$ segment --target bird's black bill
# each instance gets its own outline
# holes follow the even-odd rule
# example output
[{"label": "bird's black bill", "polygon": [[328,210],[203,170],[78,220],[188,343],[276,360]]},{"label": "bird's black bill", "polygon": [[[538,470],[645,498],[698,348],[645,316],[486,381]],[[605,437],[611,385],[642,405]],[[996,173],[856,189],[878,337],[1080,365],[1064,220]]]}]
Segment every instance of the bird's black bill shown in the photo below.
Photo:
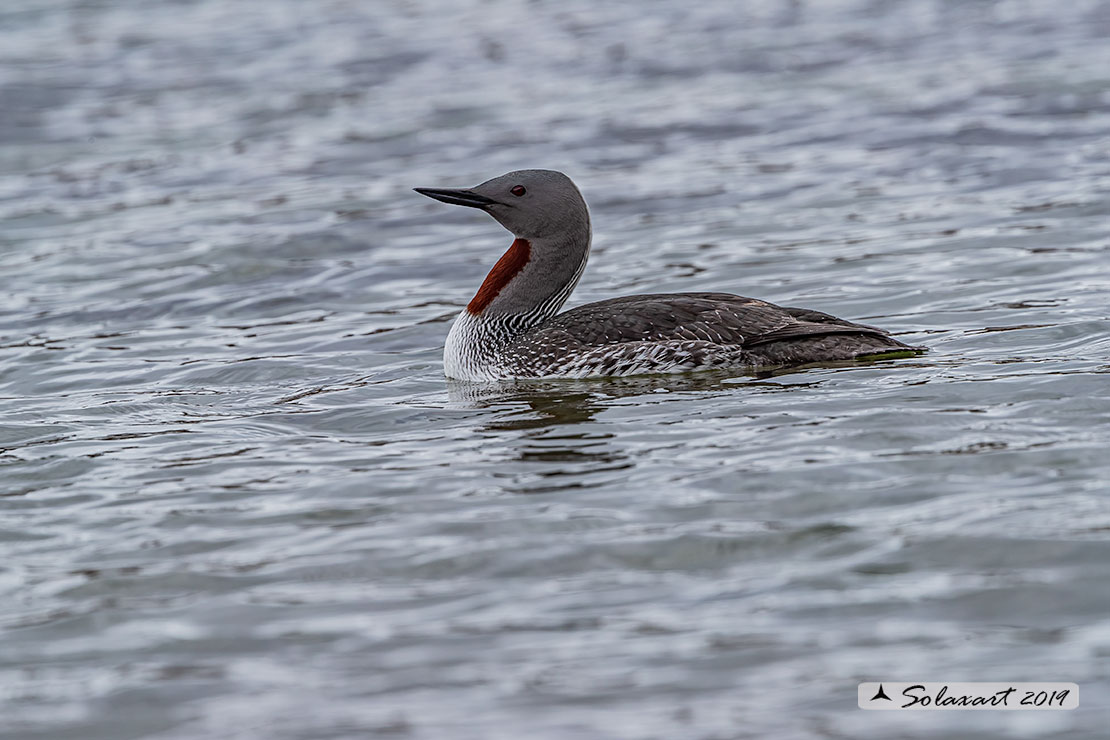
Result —
[{"label": "bird's black bill", "polygon": [[449,189],[413,188],[416,192],[439,201],[450,204],[481,208],[494,204],[496,201],[484,196],[465,189]]}]

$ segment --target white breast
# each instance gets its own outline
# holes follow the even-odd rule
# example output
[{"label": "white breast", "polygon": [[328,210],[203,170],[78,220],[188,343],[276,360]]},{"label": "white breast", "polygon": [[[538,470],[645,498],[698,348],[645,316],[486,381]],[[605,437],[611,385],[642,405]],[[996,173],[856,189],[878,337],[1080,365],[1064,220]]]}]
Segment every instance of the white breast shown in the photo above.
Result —
[{"label": "white breast", "polygon": [[491,381],[505,376],[496,372],[490,339],[483,330],[482,321],[464,309],[456,318],[446,340],[444,350],[444,374],[449,378],[472,381]]}]

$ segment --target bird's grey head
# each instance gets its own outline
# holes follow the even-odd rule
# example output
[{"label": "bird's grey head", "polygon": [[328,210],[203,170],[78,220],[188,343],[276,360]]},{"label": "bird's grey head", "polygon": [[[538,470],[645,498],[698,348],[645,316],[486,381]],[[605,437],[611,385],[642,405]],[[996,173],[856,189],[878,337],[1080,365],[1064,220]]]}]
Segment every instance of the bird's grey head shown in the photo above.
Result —
[{"label": "bird's grey head", "polygon": [[528,169],[510,172],[468,189],[415,188],[416,192],[446,203],[475,207],[487,212],[515,236],[530,240],[541,240],[570,234],[589,233],[589,215],[584,199],[570,178],[558,171],[538,169]]}]

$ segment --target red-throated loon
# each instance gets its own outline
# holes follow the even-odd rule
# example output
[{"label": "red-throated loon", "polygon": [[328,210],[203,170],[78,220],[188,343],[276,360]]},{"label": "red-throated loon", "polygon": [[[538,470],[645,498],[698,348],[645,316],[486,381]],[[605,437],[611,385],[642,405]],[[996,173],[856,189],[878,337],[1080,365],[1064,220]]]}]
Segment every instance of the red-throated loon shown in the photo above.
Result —
[{"label": "red-throated loon", "polygon": [[519,378],[615,376],[793,365],[924,350],[899,342],[880,329],[846,321],[818,311],[778,306],[764,301],[721,293],[691,293],[636,295],[595,302],[557,313],[578,283],[587,262],[592,237],[587,205],[574,183],[561,172],[534,169],[511,172],[468,189],[416,188],[416,192],[446,203],[478,208],[488,213],[516,237],[449,330],[444,352],[444,373],[452,379],[479,381]]}]

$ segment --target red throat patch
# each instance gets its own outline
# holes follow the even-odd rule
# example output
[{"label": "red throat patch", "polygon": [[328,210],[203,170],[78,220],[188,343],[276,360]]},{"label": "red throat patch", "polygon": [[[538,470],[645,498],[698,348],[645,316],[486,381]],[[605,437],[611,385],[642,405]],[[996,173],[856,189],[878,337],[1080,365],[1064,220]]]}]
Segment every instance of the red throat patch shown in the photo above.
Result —
[{"label": "red throat patch", "polygon": [[526,239],[517,238],[490,271],[474,297],[467,306],[466,310],[473,315],[478,315],[487,307],[507,284],[523,269],[530,259],[530,244]]}]

